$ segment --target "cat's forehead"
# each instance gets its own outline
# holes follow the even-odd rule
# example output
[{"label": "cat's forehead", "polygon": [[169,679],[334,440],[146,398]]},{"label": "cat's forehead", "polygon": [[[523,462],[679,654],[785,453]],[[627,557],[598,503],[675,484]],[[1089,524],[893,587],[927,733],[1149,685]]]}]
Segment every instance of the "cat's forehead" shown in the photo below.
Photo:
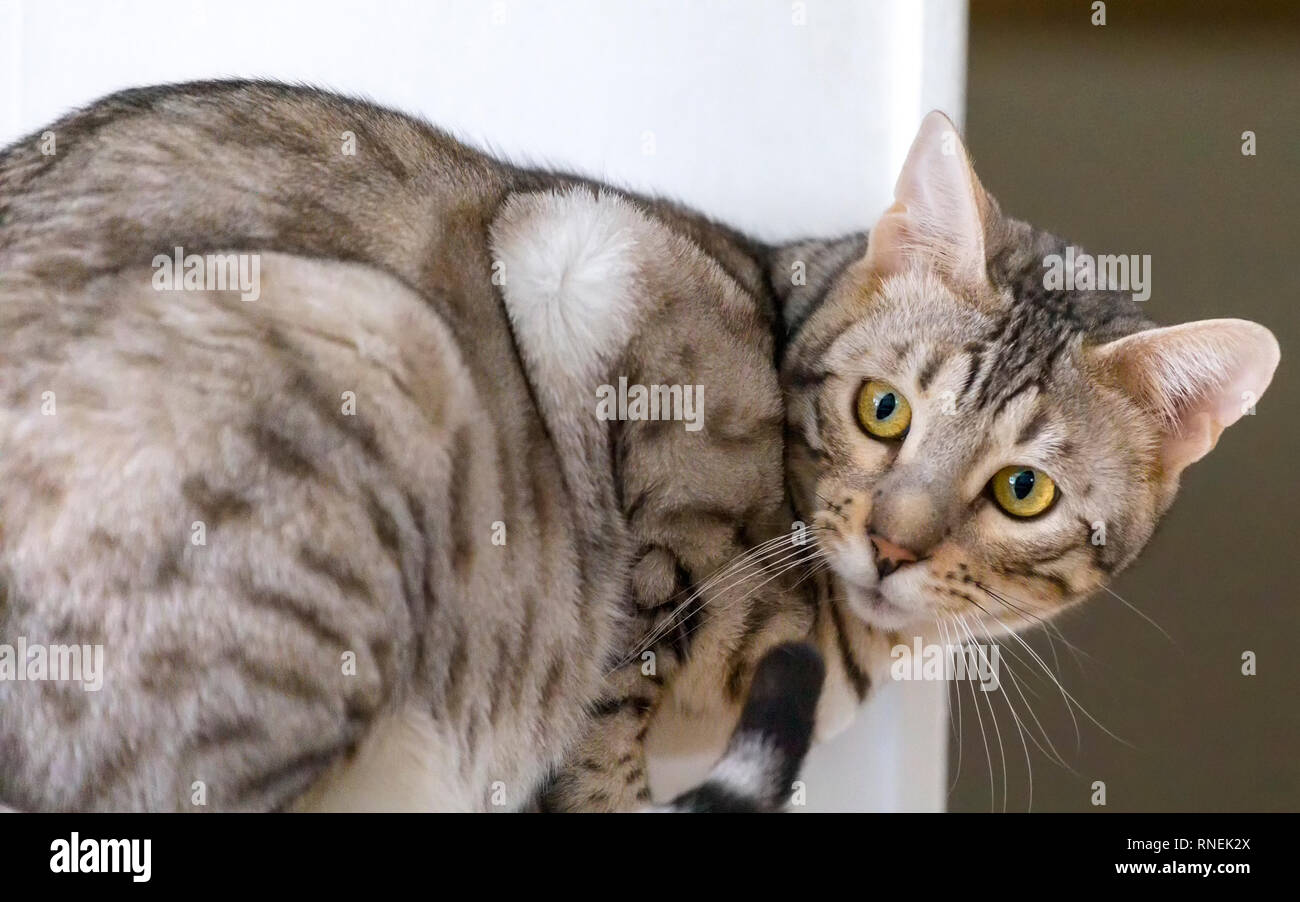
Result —
[{"label": "cat's forehead", "polygon": [[898,369],[923,349],[935,352],[958,349],[972,341],[985,338],[996,325],[995,318],[986,310],[966,302],[938,278],[924,271],[892,277],[872,286],[850,284],[841,307],[842,321],[839,340],[831,347],[827,362],[831,368],[853,368],[855,363]]},{"label": "cat's forehead", "polygon": [[1104,342],[1139,328],[1143,322],[1127,299],[1108,292],[1053,291],[1045,288],[1041,280],[1021,274],[1017,279],[1006,279],[1006,270],[977,291],[957,289],[932,272],[918,271],[891,277],[869,287],[849,284],[850,303],[843,305],[842,341],[833,349],[841,359],[870,356],[898,365],[924,345],[938,352],[961,349],[987,362],[983,396],[986,401],[1001,393],[1021,391],[1026,379],[1041,383],[1072,356],[1066,352],[1084,345]]}]

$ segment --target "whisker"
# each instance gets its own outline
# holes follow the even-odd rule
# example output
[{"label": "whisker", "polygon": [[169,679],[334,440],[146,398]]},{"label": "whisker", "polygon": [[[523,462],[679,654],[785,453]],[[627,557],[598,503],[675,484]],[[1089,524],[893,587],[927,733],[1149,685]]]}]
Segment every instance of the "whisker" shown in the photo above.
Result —
[{"label": "whisker", "polygon": [[[795,569],[806,564],[816,556],[815,554],[809,557],[789,563],[774,573],[744,596],[733,600],[716,611],[711,608],[709,612],[711,618],[715,619],[749,598],[764,586],[791,570]],[[683,637],[687,637],[705,624],[701,622],[685,633]],[[830,564],[819,560],[817,565],[823,569],[829,568]],[[801,578],[801,582],[813,574],[808,574]]]},{"label": "whisker", "polygon": [[[1033,649],[1015,632],[1007,633],[1017,641],[1051,678],[1066,701],[1067,709],[1075,725],[1076,737],[1076,747],[1081,749],[1081,737],[1071,704],[1087,717],[1091,722],[1112,738],[1131,748],[1136,748],[1131,743],[1115,734],[1101,723],[1075,698],[1063,687],[1059,681]],[[985,609],[976,602],[972,602],[991,619],[997,621]]]},{"label": "whisker", "polygon": [[[1093,657],[1070,642],[1059,629],[1051,621],[1036,615],[1025,607],[1020,607],[1007,599],[1014,599],[1022,605],[1026,604],[1003,590],[994,590],[987,585],[975,580],[975,585],[996,600],[1018,612],[1023,616],[1033,620],[1049,634],[1054,630],[1056,635],[1069,650],[1077,656],[1081,653],[1089,658]],[[1059,661],[1055,669],[1059,670]]]},{"label": "whisker", "polygon": [[750,579],[756,578],[774,567],[781,567],[778,572],[745,595],[729,604],[727,608],[747,598],[764,585],[791,568],[811,560],[823,554],[815,542],[798,545],[794,550],[782,547],[775,549],[758,560],[747,562],[744,573],[722,588],[712,591],[703,586],[674,611],[644,638],[633,647],[633,651],[615,666],[615,670],[624,666],[653,645],[691,614],[685,612],[687,607],[702,596],[705,600],[692,613],[701,612],[723,595]]},{"label": "whisker", "polygon": [[[974,686],[967,681],[972,695],[972,704],[978,719],[980,726],[981,738],[985,749],[988,766],[990,793],[990,810],[995,810],[995,783],[993,775],[992,761],[981,711],[974,693]],[[964,641],[959,644],[964,646]]]},{"label": "whisker", "polygon": [[[689,607],[708,592],[718,583],[733,577],[740,577],[718,592],[728,591],[756,573],[761,573],[771,560],[788,552],[787,544],[794,545],[794,535],[790,534],[776,537],[746,552],[724,565],[703,581],[688,589],[689,595],[635,645],[631,653],[616,665],[615,669],[622,667],[657,642],[687,616]],[[812,538],[812,547],[817,547],[815,534]],[[808,547],[806,543],[797,548]]]},{"label": "whisker", "polygon": [[[1030,716],[1038,727],[1048,748],[1044,748],[1042,744],[1038,742],[1036,735],[1030,730],[1030,738],[1044,755],[1072,774],[1076,773],[1055,747],[1033,708],[1032,703],[1025,697],[1020,681],[1008,664],[1007,671],[1012,677],[1012,684],[1025,705]],[[1030,663],[1016,653],[1014,649],[1004,644],[998,643],[999,648],[1011,654],[1016,660],[1032,670]],[[1026,687],[1035,698],[1039,697],[1031,687]]]},{"label": "whisker", "polygon": [[[1077,772],[1063,757],[1052,742],[1048,733],[1037,716],[1032,705],[1021,691],[1020,682],[1011,668],[1007,666],[1007,672],[1011,677],[1013,686],[1024,703],[1029,716],[1042,734],[1044,740],[1047,744],[1046,749],[1039,741],[1033,730],[1029,730],[1029,737],[1040,751],[1051,761],[1073,775],[1078,776]],[[1007,646],[999,646],[1005,649]]]},{"label": "whisker", "polygon": [[[961,773],[964,738],[964,732],[962,728],[962,695],[958,687],[954,687],[957,700],[957,720],[958,754],[956,771],[949,789],[949,795],[954,790]],[[936,622],[939,626],[944,636],[945,644],[951,645],[952,641],[942,618],[936,618]]]},{"label": "whisker", "polygon": [[[990,718],[994,725],[997,738],[1001,762],[1004,774],[1003,781],[1003,813],[1007,811],[1009,780],[1006,764],[1005,751],[999,724],[987,692],[981,690],[990,714]],[[966,632],[977,655],[987,664],[987,658],[972,630],[966,622],[964,617],[959,615],[959,619]],[[973,692],[974,693],[974,681],[969,681]]]},{"label": "whisker", "polygon": [[[1031,667],[1030,663],[1020,656],[1013,647],[1002,645],[998,645],[1001,649],[1009,654],[1027,667]],[[1030,691],[1036,699],[1038,696],[1030,686]]]},{"label": "whisker", "polygon": [[[1014,637],[1029,654],[1053,683],[1061,694],[1066,703],[1067,711],[1071,718],[1076,736],[1076,752],[1081,748],[1081,735],[1078,724],[1070,704],[1070,696],[1046,664],[1014,631],[1007,634]],[[972,599],[972,603],[988,616],[996,621],[988,611]]]},{"label": "whisker", "polygon": [[[942,639],[944,649],[947,650],[951,648],[952,644],[943,625],[941,616],[935,616],[934,621],[936,629]],[[949,704],[950,725],[955,733],[958,729],[958,724],[951,706]]]},{"label": "whisker", "polygon": [[1156,629],[1172,644],[1178,648],[1178,644],[1168,632],[1149,616],[1123,598],[1107,586],[1103,585],[1102,588],[1108,593],[1113,596]]},{"label": "whisker", "polygon": [[[1027,767],[1028,793],[1027,810],[1032,812],[1033,794],[1033,775],[1032,764],[1025,736],[1025,727],[1010,697],[1006,692],[1002,691],[1004,699],[1017,727],[1017,731],[1021,742]],[[1000,644],[995,641],[986,624],[982,626],[990,645],[1001,648]],[[1014,676],[1009,665],[1005,668],[1014,683]]]}]

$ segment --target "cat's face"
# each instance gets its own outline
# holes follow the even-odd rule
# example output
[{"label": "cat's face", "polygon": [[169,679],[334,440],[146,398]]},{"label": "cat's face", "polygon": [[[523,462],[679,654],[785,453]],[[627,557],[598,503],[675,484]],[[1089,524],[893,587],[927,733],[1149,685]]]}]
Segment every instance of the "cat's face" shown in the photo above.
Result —
[{"label": "cat's face", "polygon": [[799,511],[811,520],[850,609],[868,623],[889,630],[922,629],[961,618],[976,632],[1033,625],[1095,590],[1139,553],[1176,491],[1180,471],[1211,448],[1219,433],[1263,395],[1279,355],[1269,331],[1241,320],[1214,320],[1160,330],[1148,323],[1126,293],[1047,291],[1042,258],[1065,247],[1050,236],[1003,217],[975,180],[950,122],[932,113],[899,181],[896,203],[872,231],[869,247],[834,280],[795,336],[782,369],[788,400],[790,473]]},{"label": "cat's face", "polygon": [[[1149,536],[1164,502],[1153,424],[1128,396],[1092,374],[1081,337],[1040,321],[1038,334],[1008,308],[981,310],[964,303],[937,277],[922,274],[892,278],[868,292],[850,271],[842,294],[828,300],[842,317],[835,337],[820,359],[826,378],[802,403],[807,446],[794,451],[801,511],[813,513],[822,547],[842,581],[849,607],[870,623],[895,630],[958,611],[971,620],[1017,621],[1046,614],[1085,595],[1136,553]],[[1019,354],[1015,367],[998,366]]]}]

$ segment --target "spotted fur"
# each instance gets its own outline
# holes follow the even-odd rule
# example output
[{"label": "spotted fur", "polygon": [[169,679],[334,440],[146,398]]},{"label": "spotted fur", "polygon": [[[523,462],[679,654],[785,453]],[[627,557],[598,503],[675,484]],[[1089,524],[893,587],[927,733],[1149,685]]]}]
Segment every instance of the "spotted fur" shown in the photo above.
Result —
[{"label": "spotted fur", "polygon": [[[561,174],[520,169],[479,154],[416,119],[319,91],[258,82],[215,82],[122,92],[52,124],[60,152],[46,157],[33,137],[0,152],[0,639],[103,644],[109,672],[98,694],[65,684],[0,681],[0,800],[23,809],[197,809],[271,808],[469,810],[526,807],[549,774],[598,773],[601,785],[570,781],[567,807],[644,804],[645,780],[639,737],[677,660],[699,644],[686,628],[661,645],[654,678],[619,666],[671,596],[715,572],[783,520],[783,411],[773,361],[774,312],[755,243],[686,210]],[[259,253],[262,297],[248,304],[231,291],[155,292],[151,260],[180,246],[188,253]],[[705,415],[699,432],[672,421],[597,421],[595,389],[622,376],[641,384],[704,384]],[[737,698],[762,646],[731,662]],[[718,632],[703,646],[725,656],[742,641],[738,630]]]}]

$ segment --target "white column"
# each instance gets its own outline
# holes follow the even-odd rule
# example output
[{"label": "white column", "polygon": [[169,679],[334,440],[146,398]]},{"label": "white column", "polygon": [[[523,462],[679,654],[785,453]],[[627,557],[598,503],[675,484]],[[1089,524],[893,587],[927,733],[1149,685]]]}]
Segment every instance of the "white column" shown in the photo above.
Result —
[{"label": "white column", "polygon": [[[959,121],[963,112],[966,0],[626,0],[540,0],[268,3],[261,0],[130,0],[114,3],[0,0],[0,143],[10,141],[111,90],[159,82],[238,75],[312,82],[417,113],[475,143],[522,162],[551,164],[643,190],[673,196],[768,240],[865,229],[887,205],[900,162],[920,118],[931,108],[942,108]],[[947,722],[943,685],[910,684],[885,687],[850,731],[814,752],[808,766],[809,810],[932,810],[944,807]],[[683,779],[710,754],[659,757],[651,770],[658,784]]]}]

